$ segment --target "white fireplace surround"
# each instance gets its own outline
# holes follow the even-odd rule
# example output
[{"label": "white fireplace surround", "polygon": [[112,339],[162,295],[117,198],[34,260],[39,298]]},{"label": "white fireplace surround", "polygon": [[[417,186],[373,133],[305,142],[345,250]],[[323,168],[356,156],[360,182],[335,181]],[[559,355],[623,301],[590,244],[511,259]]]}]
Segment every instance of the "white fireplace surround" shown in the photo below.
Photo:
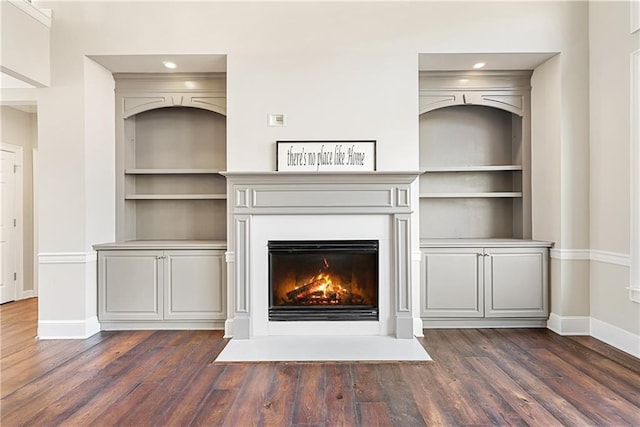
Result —
[{"label": "white fireplace surround", "polygon": [[[228,288],[230,315],[225,325],[225,335],[239,340],[257,337],[291,335],[390,335],[397,338],[410,339],[414,336],[414,320],[412,311],[411,256],[411,185],[418,176],[418,172],[297,173],[279,172],[225,172],[230,198],[228,205],[233,224],[228,237],[229,284]],[[268,254],[267,241],[272,240],[338,240],[342,239],[379,240],[379,321],[273,322],[268,320]]]}]

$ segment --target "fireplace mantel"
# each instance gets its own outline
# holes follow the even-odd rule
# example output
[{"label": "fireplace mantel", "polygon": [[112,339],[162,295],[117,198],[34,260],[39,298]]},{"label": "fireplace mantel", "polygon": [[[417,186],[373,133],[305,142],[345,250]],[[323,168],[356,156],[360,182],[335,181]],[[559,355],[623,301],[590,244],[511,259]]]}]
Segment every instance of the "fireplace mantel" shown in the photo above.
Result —
[{"label": "fireplace mantel", "polygon": [[265,279],[261,274],[254,274],[254,250],[251,244],[254,231],[252,224],[257,216],[296,218],[298,216],[308,224],[316,218],[326,225],[329,218],[345,216],[385,216],[389,218],[389,285],[393,291],[389,309],[394,335],[398,338],[412,338],[414,323],[412,315],[410,218],[412,211],[411,185],[420,174],[414,171],[402,172],[305,173],[277,172],[222,172],[227,178],[228,209],[233,225],[229,230],[227,261],[229,265],[228,286],[231,318],[226,321],[226,336],[247,339],[253,337],[252,318],[257,312],[252,306],[252,295],[255,291],[254,286],[260,286]]}]

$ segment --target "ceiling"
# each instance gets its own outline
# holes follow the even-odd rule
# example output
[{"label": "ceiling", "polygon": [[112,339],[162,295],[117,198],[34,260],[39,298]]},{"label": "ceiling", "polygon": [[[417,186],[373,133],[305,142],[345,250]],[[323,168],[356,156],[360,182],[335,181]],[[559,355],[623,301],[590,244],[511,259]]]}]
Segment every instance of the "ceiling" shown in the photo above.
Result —
[{"label": "ceiling", "polygon": [[[226,55],[215,54],[207,55],[168,55],[90,55],[89,57],[109,70],[113,73],[165,73],[226,72]],[[485,70],[532,70],[552,57],[557,53],[539,52],[530,53],[425,53],[419,55],[419,71],[460,71],[472,69],[472,65],[478,62],[486,62]],[[163,61],[171,61],[177,63],[177,68],[173,70],[163,67]]]},{"label": "ceiling", "polygon": [[[199,55],[183,55],[179,54],[175,55],[168,54],[166,55],[91,55],[87,56],[113,73],[192,73],[215,72],[226,72],[226,55],[214,54],[209,55],[205,54]],[[178,68],[172,69],[165,68],[162,61],[170,61],[176,64]]]},{"label": "ceiling", "polygon": [[[178,73],[226,72],[226,55],[220,54],[200,54],[174,55],[90,55],[89,57],[113,73]],[[534,52],[530,53],[427,53],[419,54],[419,71],[462,71],[471,70],[474,63],[483,62],[487,65],[482,70],[533,70],[558,53]],[[34,88],[30,84],[5,73],[0,72],[0,88]],[[36,111],[35,105],[26,105],[11,105],[31,113]],[[177,68],[173,70],[163,67],[163,61],[171,61],[177,63]]]},{"label": "ceiling", "polygon": [[541,53],[447,53],[419,54],[419,71],[464,71],[473,69],[473,65],[479,62],[483,62],[486,64],[483,70],[533,70],[540,65],[557,54],[555,53]]}]

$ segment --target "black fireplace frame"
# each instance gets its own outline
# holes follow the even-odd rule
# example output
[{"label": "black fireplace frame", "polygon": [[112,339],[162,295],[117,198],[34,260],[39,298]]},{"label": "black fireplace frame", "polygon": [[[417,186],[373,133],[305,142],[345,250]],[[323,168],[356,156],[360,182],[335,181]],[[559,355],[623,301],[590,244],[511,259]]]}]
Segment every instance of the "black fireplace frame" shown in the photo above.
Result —
[{"label": "black fireplace frame", "polygon": [[[379,240],[279,240],[277,241],[268,241],[268,247],[269,311],[268,315],[269,321],[379,321],[379,313],[380,282],[379,273]],[[301,253],[318,254],[329,253],[333,254],[340,253],[375,253],[375,271],[377,300],[375,305],[323,306],[284,306],[274,304],[272,268],[271,258],[273,254],[281,254],[284,253]]]}]

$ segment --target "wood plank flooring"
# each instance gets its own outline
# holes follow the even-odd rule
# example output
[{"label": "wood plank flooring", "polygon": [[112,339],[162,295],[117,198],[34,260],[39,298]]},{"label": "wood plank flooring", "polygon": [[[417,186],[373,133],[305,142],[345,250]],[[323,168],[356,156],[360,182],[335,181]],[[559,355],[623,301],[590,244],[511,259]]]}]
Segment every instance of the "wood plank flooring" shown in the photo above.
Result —
[{"label": "wood plank flooring", "polygon": [[220,331],[154,331],[102,332],[86,340],[36,341],[37,298],[0,305],[1,333],[0,426],[15,426],[366,426],[482,425],[583,426],[640,426],[640,360],[589,337],[561,337],[545,329],[479,329],[427,330],[421,340],[434,362],[404,363],[212,363],[226,343]]}]

